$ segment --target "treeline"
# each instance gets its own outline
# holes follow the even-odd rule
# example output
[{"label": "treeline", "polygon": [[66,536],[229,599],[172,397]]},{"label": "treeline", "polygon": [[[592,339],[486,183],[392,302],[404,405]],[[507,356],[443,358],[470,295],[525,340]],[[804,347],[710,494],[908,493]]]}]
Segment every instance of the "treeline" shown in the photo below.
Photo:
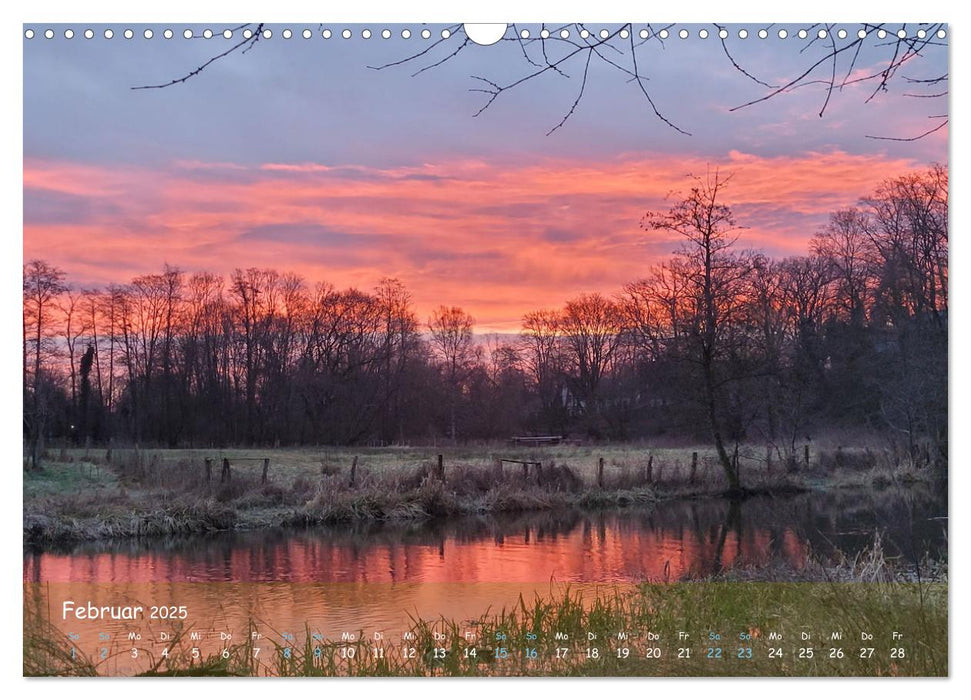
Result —
[{"label": "treeline", "polygon": [[855,207],[834,212],[803,255],[778,259],[738,248],[733,212],[721,202],[727,180],[716,173],[702,179],[667,211],[648,212],[640,223],[645,230],[673,232],[682,237],[678,251],[615,295],[581,294],[558,309],[527,313],[518,336],[476,336],[473,317],[460,308],[445,306],[420,319],[402,283],[385,278],[371,291],[310,284],[296,274],[251,268],[223,276],[171,267],[99,290],[71,287],[63,271],[37,259],[24,265],[24,435],[33,455],[51,437],[98,445],[113,439],[172,446],[208,445],[385,444],[440,439],[490,439],[531,432],[623,439],[662,434],[711,438],[729,474],[739,442],[758,440],[788,455],[805,436],[834,427],[879,431],[915,461],[947,461],[947,170],[939,165],[889,179]]}]

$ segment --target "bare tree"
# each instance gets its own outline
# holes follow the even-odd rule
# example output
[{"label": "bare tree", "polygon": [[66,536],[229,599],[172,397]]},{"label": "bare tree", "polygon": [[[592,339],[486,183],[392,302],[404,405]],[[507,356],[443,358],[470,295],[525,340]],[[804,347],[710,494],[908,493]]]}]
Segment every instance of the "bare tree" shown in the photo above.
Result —
[{"label": "bare tree", "polygon": [[611,368],[622,339],[622,317],[620,309],[616,303],[599,293],[580,295],[568,301],[561,315],[559,324],[567,354],[567,361],[573,389],[582,413],[592,417],[599,413],[599,391],[604,378]]},{"label": "bare tree", "polygon": [[25,265],[23,271],[23,364],[25,400],[30,386],[30,412],[25,412],[31,449],[31,468],[37,469],[41,466],[40,459],[41,447],[47,415],[47,394],[43,372],[44,360],[53,353],[52,333],[52,316],[58,297],[66,291],[64,271],[36,258]]},{"label": "bare tree", "polygon": [[105,396],[100,357],[102,341],[102,336],[99,330],[99,324],[102,320],[101,308],[102,296],[98,290],[85,290],[83,311],[87,325],[90,330],[88,345],[93,349],[92,366],[94,373],[97,390],[97,401],[99,406],[105,406]]},{"label": "bare tree", "polygon": [[258,386],[264,366],[267,333],[276,312],[275,304],[279,285],[279,275],[276,271],[253,268],[245,270],[238,269],[233,272],[230,293],[235,303],[234,309],[237,314],[240,332],[239,340],[244,358],[243,367],[244,371],[243,386],[245,393],[245,439],[251,443],[257,439],[257,402]]},{"label": "bare tree", "polygon": [[780,456],[784,459],[794,458],[797,437],[805,432],[812,402],[819,400],[825,387],[827,354],[824,339],[824,322],[835,313],[836,303],[833,265],[817,254],[785,258],[778,263],[779,293],[784,301],[791,329],[790,348],[784,353],[786,362],[786,395],[777,409],[787,415],[789,426]]},{"label": "bare tree", "polygon": [[904,446],[907,459],[916,467],[932,462],[938,464],[946,477],[947,451],[947,427],[948,197],[948,176],[945,167],[935,165],[925,170],[891,178],[882,183],[871,196],[864,199],[869,211],[866,232],[873,249],[874,263],[873,322],[883,356],[877,367],[881,370],[874,382],[879,391],[881,416]]},{"label": "bare tree", "polygon": [[471,363],[478,358],[473,338],[474,318],[459,307],[440,306],[432,315],[428,322],[433,347],[441,359],[450,394],[450,432],[453,443],[457,440],[456,417],[456,405],[462,389],[462,384],[468,374]]},{"label": "bare tree", "polygon": [[800,393],[789,379],[788,367],[796,329],[794,307],[786,281],[784,264],[760,254],[751,256],[751,269],[745,319],[752,346],[747,350],[752,360],[753,378],[756,382],[758,399],[752,402],[764,415],[764,435],[767,445],[774,446],[783,459],[792,459],[795,448],[795,433],[805,415]]},{"label": "bare tree", "polygon": [[64,323],[64,336],[68,359],[71,402],[72,411],[76,412],[78,408],[78,346],[82,339],[89,330],[87,323],[88,319],[86,315],[82,313],[82,305],[85,300],[85,292],[66,289],[58,306]]},{"label": "bare tree", "polygon": [[661,230],[673,232],[682,237],[683,241],[677,255],[683,264],[678,270],[682,275],[690,305],[686,310],[688,316],[677,320],[689,328],[687,335],[692,353],[688,358],[699,367],[703,386],[703,400],[714,445],[731,490],[737,491],[741,488],[736,460],[729,456],[726,446],[723,397],[724,386],[732,380],[732,375],[722,376],[719,371],[720,365],[731,352],[731,331],[741,313],[750,265],[744,257],[733,250],[739,228],[729,207],[720,203],[720,196],[730,178],[722,177],[717,170],[703,178],[695,177],[695,184],[687,195],[678,201],[666,212],[650,211],[643,217],[642,226],[647,231]]},{"label": "bare tree", "polygon": [[881,280],[877,293],[885,307],[893,307],[905,313],[929,318],[939,325],[944,323],[948,305],[948,173],[944,166],[936,164],[924,171],[911,173],[884,181],[871,196],[864,199],[871,216],[863,221],[864,229],[877,254]]},{"label": "bare tree", "polygon": [[835,269],[826,258],[816,254],[782,259],[780,264],[781,283],[786,297],[789,301],[800,333],[818,333],[825,317],[833,308],[834,300],[832,285]]},{"label": "bare tree", "polygon": [[382,374],[380,382],[382,389],[380,428],[383,440],[389,441],[395,437],[404,441],[404,430],[402,410],[402,390],[407,371],[416,360],[419,341],[419,323],[412,307],[412,297],[400,280],[391,278],[382,278],[375,290],[375,296],[382,319],[382,339],[381,344]]},{"label": "bare tree", "polygon": [[854,325],[863,326],[874,282],[873,270],[874,248],[866,233],[868,227],[866,213],[856,208],[840,209],[832,214],[829,221],[814,237],[811,243],[812,252],[833,266],[834,283],[838,286],[837,297],[840,301],[840,310]]},{"label": "bare tree", "polygon": [[565,365],[564,354],[561,340],[561,316],[559,312],[551,310],[541,310],[527,313],[523,318],[520,337],[525,365],[531,378],[540,402],[541,411],[547,430],[554,430],[561,427],[562,419],[562,402],[560,396],[560,381],[564,375]]}]

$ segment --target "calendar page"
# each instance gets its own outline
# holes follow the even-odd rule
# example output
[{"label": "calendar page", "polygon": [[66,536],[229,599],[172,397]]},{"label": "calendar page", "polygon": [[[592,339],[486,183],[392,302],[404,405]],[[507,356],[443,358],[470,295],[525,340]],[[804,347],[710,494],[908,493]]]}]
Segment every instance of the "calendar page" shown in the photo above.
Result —
[{"label": "calendar page", "polygon": [[937,23],[209,23],[23,24],[23,676],[455,677],[948,676],[948,25]]}]

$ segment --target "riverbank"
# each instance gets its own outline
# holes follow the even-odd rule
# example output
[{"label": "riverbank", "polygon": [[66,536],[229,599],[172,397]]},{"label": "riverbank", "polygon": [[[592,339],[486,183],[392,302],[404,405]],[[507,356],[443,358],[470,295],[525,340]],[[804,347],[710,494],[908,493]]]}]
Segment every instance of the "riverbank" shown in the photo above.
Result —
[{"label": "riverbank", "polygon": [[[550,510],[648,506],[661,500],[713,497],[725,494],[726,484],[713,455],[700,448],[648,449],[626,446],[598,446],[589,448],[549,447],[526,454],[470,448],[444,450],[440,467],[435,450],[395,448],[356,451],[268,450],[203,451],[189,450],[117,451],[113,454],[65,450],[49,458],[42,470],[24,473],[24,544],[40,547],[88,540],[179,535],[224,531],[369,521],[403,521]],[[869,450],[841,450],[836,453],[819,451],[803,464],[776,465],[743,452],[740,460],[743,485],[749,494],[789,494],[819,488],[882,488],[932,479],[932,475],[893,465]],[[227,477],[223,477],[223,459],[231,466]]]}]

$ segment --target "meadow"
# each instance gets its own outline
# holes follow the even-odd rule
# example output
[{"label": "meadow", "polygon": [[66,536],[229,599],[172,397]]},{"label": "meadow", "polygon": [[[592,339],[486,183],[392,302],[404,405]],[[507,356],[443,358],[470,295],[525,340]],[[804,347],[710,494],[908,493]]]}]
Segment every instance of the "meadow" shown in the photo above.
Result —
[{"label": "meadow", "polygon": [[[661,499],[717,496],[725,493],[726,483],[712,448],[629,444],[521,447],[501,443],[455,447],[203,449],[63,449],[51,452],[41,469],[24,471],[24,543],[41,545],[116,537],[139,537],[372,520],[412,520],[491,513],[508,513],[572,507],[593,508],[649,504]],[[749,493],[791,493],[810,489],[848,487],[879,488],[933,479],[932,473],[903,466],[892,454],[869,447],[813,446],[786,462],[773,458],[763,447],[739,449],[740,480]]]}]

